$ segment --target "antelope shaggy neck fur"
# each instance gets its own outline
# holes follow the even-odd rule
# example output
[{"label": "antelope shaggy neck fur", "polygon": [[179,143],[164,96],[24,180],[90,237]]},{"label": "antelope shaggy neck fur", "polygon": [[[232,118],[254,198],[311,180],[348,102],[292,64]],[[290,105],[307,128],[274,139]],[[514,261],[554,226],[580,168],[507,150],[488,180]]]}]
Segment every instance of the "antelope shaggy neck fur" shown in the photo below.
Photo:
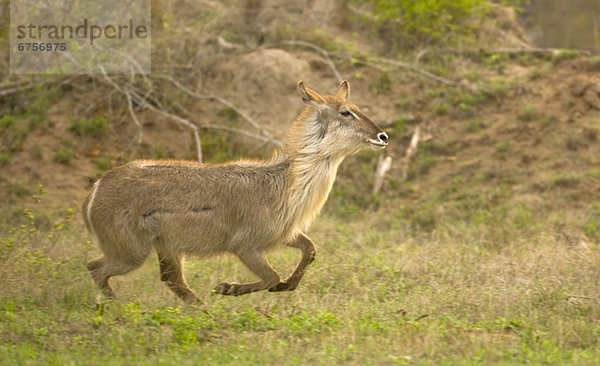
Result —
[{"label": "antelope shaggy neck fur", "polygon": [[[314,260],[316,249],[314,242],[304,233],[324,205],[334,182],[338,166],[346,156],[368,148],[379,149],[387,145],[388,136],[354,105],[348,102],[349,84],[344,80],[335,95],[321,95],[299,83],[299,92],[306,106],[289,130],[282,148],[266,161],[241,160],[222,164],[204,164],[187,161],[138,160],[113,169],[95,183],[83,204],[83,218],[88,229],[97,242],[103,254],[87,264],[93,279],[106,296],[115,298],[114,292],[109,284],[109,277],[124,274],[141,266],[153,247],[158,255],[161,278],[175,294],[187,301],[199,301],[182,276],[184,256],[208,257],[223,253],[233,253],[261,280],[243,284],[223,282],[214,288],[214,292],[225,295],[240,295],[262,290],[289,291],[297,287],[309,264]],[[282,245],[301,249],[302,258],[293,274],[283,282],[267,261],[266,253]]]}]

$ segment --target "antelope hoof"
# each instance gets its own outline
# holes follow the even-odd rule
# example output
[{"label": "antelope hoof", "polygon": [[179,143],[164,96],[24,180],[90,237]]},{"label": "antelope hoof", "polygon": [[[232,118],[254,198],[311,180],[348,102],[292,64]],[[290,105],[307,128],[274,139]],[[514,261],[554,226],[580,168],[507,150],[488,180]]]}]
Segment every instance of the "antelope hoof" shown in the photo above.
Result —
[{"label": "antelope hoof", "polygon": [[236,287],[238,286],[234,283],[229,283],[223,282],[213,288],[212,292],[217,294],[231,296],[235,296],[240,295],[235,292]]},{"label": "antelope hoof", "polygon": [[289,282],[285,281],[287,282],[281,282],[276,285],[268,289],[269,292],[274,292],[291,291],[295,290],[298,284]]}]

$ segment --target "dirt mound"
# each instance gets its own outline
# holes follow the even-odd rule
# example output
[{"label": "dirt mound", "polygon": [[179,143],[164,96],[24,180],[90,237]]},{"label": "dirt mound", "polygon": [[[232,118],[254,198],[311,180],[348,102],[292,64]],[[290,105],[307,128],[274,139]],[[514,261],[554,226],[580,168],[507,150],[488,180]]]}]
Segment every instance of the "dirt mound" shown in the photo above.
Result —
[{"label": "dirt mound", "polygon": [[565,62],[559,67],[556,67],[550,75],[546,78],[531,82],[531,88],[533,92],[542,97],[547,105],[547,110],[559,113],[564,121],[574,118],[585,117],[600,110],[600,74],[594,70],[588,59],[578,59]]},{"label": "dirt mound", "polygon": [[328,70],[317,57],[311,54],[297,53],[292,53],[279,49],[260,49],[252,52],[235,56],[216,66],[208,83],[212,89],[218,90],[222,94],[248,112],[274,134],[280,136],[284,134],[290,122],[294,119],[301,107],[297,91],[297,84],[299,80],[303,80],[313,88],[326,92],[334,90],[337,81],[328,75]]}]

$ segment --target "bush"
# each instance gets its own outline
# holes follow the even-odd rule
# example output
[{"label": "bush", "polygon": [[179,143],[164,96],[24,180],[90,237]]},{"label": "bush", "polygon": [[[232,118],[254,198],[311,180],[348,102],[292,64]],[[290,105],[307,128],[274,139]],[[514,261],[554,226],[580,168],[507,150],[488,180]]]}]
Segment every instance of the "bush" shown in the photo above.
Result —
[{"label": "bush", "polygon": [[411,0],[355,0],[356,3],[369,3],[373,5],[373,14],[377,22],[386,29],[391,30],[390,40],[397,45],[413,47],[419,44],[436,42],[441,40],[451,33],[459,35],[468,33],[473,27],[467,22],[471,17],[484,15],[489,7],[487,0],[421,0],[417,1]]},{"label": "bush", "polygon": [[71,121],[70,126],[70,130],[74,133],[78,135],[82,135],[96,137],[100,137],[105,134],[108,130],[109,126],[108,125],[109,122],[107,118],[103,116],[99,117],[93,118],[85,118],[78,121]]}]

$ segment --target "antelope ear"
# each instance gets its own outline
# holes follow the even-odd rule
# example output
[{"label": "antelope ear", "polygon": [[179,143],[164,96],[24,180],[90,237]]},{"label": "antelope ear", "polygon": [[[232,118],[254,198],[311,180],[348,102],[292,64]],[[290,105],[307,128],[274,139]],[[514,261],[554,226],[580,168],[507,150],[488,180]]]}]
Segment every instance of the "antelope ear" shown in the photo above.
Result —
[{"label": "antelope ear", "polygon": [[298,89],[304,103],[317,107],[321,104],[325,103],[325,100],[315,91],[305,86],[303,82],[299,81],[298,85]]},{"label": "antelope ear", "polygon": [[350,91],[350,86],[348,81],[344,79],[340,85],[336,94],[336,98],[341,99],[344,101],[348,99]]}]

